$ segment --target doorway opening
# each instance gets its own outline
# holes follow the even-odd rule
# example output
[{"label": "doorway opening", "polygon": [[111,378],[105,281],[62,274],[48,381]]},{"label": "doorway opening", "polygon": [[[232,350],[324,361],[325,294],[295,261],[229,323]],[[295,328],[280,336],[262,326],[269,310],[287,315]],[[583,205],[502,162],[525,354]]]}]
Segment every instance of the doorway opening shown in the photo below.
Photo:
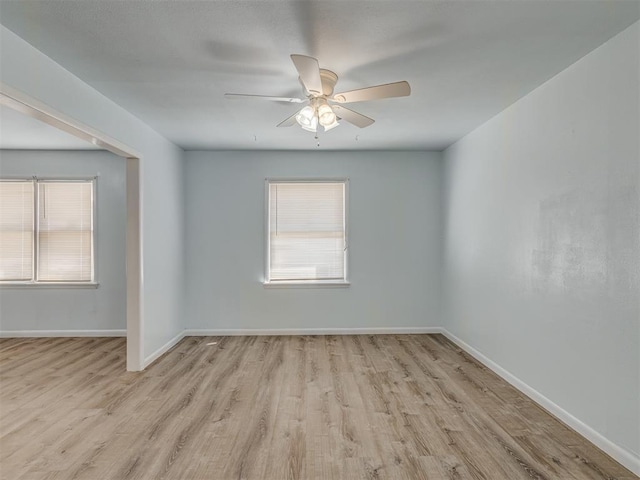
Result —
[{"label": "doorway opening", "polygon": [[41,121],[49,125],[126,159],[126,304],[126,363],[128,371],[139,371],[144,369],[143,344],[143,316],[141,295],[143,278],[142,269],[141,199],[140,167],[141,155],[134,149],[68,116],[56,111],[47,105],[5,85],[0,85],[0,105],[10,108],[30,117]]}]

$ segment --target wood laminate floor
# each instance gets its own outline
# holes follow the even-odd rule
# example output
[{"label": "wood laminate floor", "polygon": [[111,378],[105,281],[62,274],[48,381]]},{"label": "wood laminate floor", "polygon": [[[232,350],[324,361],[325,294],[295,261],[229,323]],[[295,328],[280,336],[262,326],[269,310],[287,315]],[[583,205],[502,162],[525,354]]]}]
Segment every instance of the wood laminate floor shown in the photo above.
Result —
[{"label": "wood laminate floor", "polygon": [[382,335],[370,336],[187,337],[143,373],[125,373],[125,339],[116,338],[3,339],[0,343],[0,476],[3,480],[142,479],[208,480],[247,479],[485,479],[489,480],[548,479],[626,479],[638,478],[546,412],[440,335]]}]

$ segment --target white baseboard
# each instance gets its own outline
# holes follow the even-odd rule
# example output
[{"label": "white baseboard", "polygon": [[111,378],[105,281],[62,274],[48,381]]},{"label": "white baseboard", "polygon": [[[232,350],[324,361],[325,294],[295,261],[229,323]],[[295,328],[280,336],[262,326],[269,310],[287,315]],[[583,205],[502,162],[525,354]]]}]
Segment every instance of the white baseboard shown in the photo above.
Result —
[{"label": "white baseboard", "polygon": [[292,328],[286,329],[187,329],[184,336],[278,336],[301,335],[362,335],[385,334],[424,334],[443,333],[442,327],[380,327],[376,328],[304,328],[296,329]]},{"label": "white baseboard", "polygon": [[624,466],[636,474],[640,476],[640,457],[614,443],[592,428],[559,406],[539,392],[459,338],[443,328],[440,332],[455,344],[541,406],[551,414],[584,437]]},{"label": "white baseboard", "polygon": [[13,338],[32,337],[36,338],[41,337],[126,337],[126,329],[110,329],[106,330],[16,330],[0,331],[0,338]]},{"label": "white baseboard", "polygon": [[182,331],[173,338],[150,355],[146,357],[143,363],[143,370],[145,369],[184,338],[186,336],[185,331]]}]

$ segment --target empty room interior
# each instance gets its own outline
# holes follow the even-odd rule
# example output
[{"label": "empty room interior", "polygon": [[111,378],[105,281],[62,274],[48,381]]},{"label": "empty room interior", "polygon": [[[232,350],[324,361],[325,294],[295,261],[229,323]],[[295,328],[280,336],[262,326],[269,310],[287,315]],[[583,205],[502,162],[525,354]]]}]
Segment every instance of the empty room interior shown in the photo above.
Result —
[{"label": "empty room interior", "polygon": [[460,479],[637,480],[640,474],[640,0],[467,0],[60,1],[2,0],[0,4],[0,480]]}]

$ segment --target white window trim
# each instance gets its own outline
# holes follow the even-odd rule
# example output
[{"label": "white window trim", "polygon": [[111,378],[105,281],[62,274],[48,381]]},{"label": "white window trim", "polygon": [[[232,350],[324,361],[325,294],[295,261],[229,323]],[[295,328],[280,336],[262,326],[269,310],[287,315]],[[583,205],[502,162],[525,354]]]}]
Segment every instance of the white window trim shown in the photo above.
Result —
[{"label": "white window trim", "polygon": [[[349,199],[349,178],[340,177],[340,178],[327,177],[311,178],[265,178],[264,189],[264,239],[263,243],[264,247],[264,279],[262,283],[265,288],[334,288],[349,287],[351,284],[349,280]],[[272,183],[330,183],[345,183],[344,212],[345,251],[344,266],[344,280],[335,280],[275,281],[271,281],[269,277],[270,269],[269,215],[270,211],[269,185]]]},{"label": "white window trim", "polygon": [[[28,177],[4,176],[0,179],[4,181],[13,181],[34,182],[34,236],[32,249],[33,261],[33,280],[27,281],[20,281],[12,280],[6,281],[0,280],[0,289],[33,288],[81,288],[95,289],[99,287],[98,276],[98,269],[96,260],[97,256],[97,237],[96,233],[97,217],[97,195],[98,191],[97,182],[98,175],[90,177],[84,176],[46,176],[46,177],[34,176]],[[37,182],[63,182],[67,183],[76,182],[91,182],[93,191],[92,220],[92,280],[80,282],[64,281],[40,281],[36,280],[37,276],[38,248],[38,238],[37,240],[39,207]]]},{"label": "white window trim", "polygon": [[27,281],[23,282],[13,281],[0,281],[0,289],[18,289],[22,288],[31,289],[58,289],[62,288],[79,289],[97,289],[101,283],[95,281],[91,282],[43,282]]}]

